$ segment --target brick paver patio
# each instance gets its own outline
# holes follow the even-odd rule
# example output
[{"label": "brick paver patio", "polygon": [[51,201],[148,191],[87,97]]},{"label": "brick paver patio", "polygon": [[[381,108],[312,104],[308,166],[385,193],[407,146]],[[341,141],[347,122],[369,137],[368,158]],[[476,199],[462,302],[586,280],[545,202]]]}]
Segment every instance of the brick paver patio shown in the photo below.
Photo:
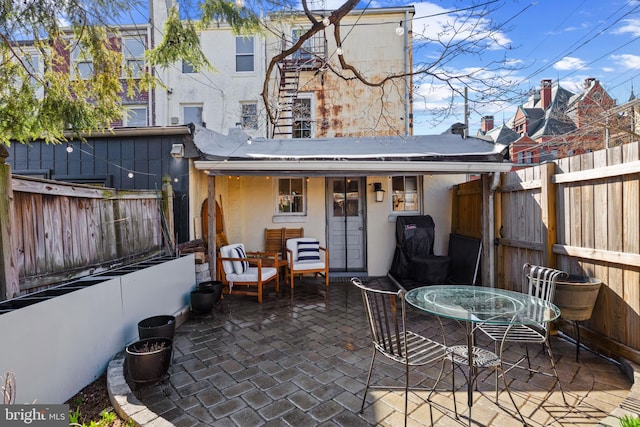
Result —
[{"label": "brick paver patio", "polygon": [[[331,283],[327,291],[322,280],[307,278],[297,282],[294,294],[284,285],[280,297],[273,292],[266,295],[262,306],[252,297],[229,295],[223,301],[223,312],[216,310],[210,315],[193,317],[176,331],[173,362],[167,379],[155,385],[133,385],[134,393],[149,409],[177,426],[341,426],[402,425],[404,400],[401,392],[375,391],[369,393],[363,415],[359,411],[372,352],[360,292],[347,281]],[[507,374],[514,397],[528,424],[535,426],[596,425],[624,400],[632,385],[615,363],[583,350],[577,364],[574,343],[552,336],[552,345],[569,405],[565,405],[557,387],[553,387],[553,379],[516,369]],[[473,426],[508,426],[520,424],[507,393],[500,393],[499,405],[495,404],[495,374],[488,370],[480,374],[479,389],[482,393],[474,393]],[[466,386],[462,372],[455,370],[457,392],[439,392],[433,396],[433,418],[437,426],[467,426]],[[411,393],[409,404],[409,425],[430,425],[430,406],[421,397]],[[403,370],[377,358],[373,381],[386,384],[402,385]],[[412,329],[429,336],[441,338],[437,320],[417,312],[410,312],[409,319]],[[464,328],[451,320],[445,324],[448,345],[464,342]],[[549,364],[540,346],[530,346],[534,364]],[[412,378],[437,377],[437,368],[413,370]],[[450,365],[446,365],[448,373],[441,385],[447,390],[451,389]],[[453,416],[453,397],[456,401],[460,418]],[[508,350],[514,358],[521,347],[515,346]],[[371,279],[383,283],[387,279]]]}]

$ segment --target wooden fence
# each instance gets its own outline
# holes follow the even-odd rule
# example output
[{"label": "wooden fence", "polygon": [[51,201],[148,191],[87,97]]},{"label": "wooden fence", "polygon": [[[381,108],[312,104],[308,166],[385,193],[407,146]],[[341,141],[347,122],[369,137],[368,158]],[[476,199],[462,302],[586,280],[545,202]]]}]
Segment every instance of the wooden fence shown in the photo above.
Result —
[{"label": "wooden fence", "polygon": [[[494,266],[497,276],[497,286],[520,291],[522,265],[526,262],[557,267],[571,274],[595,277],[603,282],[591,319],[581,323],[581,338],[598,351],[616,358],[623,357],[640,363],[640,156],[638,143],[626,145],[573,157],[504,174],[495,195],[495,235],[500,239]],[[453,225],[467,221],[465,214],[482,210],[481,198],[469,196],[480,193],[479,182],[470,182],[457,187],[454,205]],[[471,235],[479,231],[479,223],[463,234]],[[565,332],[572,334],[572,327],[567,327]]]},{"label": "wooden fence", "polygon": [[[162,192],[148,190],[126,191],[16,176],[11,177],[8,165],[0,163],[0,247],[2,254],[0,261],[0,299],[10,298],[47,285],[85,275],[107,267],[161,251],[163,247],[163,234],[172,236],[170,224],[163,222],[163,205],[170,213],[172,209],[171,197],[163,201]],[[163,193],[172,194],[170,190],[163,189]]]}]

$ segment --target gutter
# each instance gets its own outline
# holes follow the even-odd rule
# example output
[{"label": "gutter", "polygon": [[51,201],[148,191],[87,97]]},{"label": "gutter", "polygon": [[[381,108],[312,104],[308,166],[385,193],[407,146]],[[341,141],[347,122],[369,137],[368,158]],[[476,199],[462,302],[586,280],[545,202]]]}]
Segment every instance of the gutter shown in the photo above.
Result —
[{"label": "gutter", "polygon": [[182,135],[190,135],[192,132],[190,127],[186,125],[181,125],[179,126],[145,127],[125,128],[116,128],[107,130],[91,132],[85,132],[77,133],[66,131],[64,133],[65,138],[72,139],[82,138],[119,137],[144,136],[159,136]]}]

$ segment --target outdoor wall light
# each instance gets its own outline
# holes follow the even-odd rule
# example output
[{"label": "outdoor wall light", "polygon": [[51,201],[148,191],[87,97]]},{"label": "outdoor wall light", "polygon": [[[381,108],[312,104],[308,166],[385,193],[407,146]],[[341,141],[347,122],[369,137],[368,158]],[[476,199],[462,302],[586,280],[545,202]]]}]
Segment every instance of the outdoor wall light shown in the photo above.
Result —
[{"label": "outdoor wall light", "polygon": [[398,27],[396,27],[395,31],[398,36],[400,36],[404,35],[405,30],[403,26],[403,22],[401,20]]},{"label": "outdoor wall light", "polygon": [[177,144],[172,144],[172,148],[170,153],[172,157],[178,159],[183,158],[184,154],[184,145],[179,143]]},{"label": "outdoor wall light", "polygon": [[373,184],[373,190],[375,193],[375,198],[376,202],[383,202],[384,200],[384,196],[385,190],[382,189],[382,184],[377,182]]}]

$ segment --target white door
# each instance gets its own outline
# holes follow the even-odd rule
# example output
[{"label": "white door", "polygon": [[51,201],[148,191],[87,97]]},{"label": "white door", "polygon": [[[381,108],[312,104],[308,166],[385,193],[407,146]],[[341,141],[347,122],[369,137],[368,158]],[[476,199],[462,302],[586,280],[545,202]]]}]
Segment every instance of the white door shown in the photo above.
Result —
[{"label": "white door", "polygon": [[327,178],[327,193],[328,242],[330,271],[347,272],[364,271],[366,267],[365,256],[365,232],[364,228],[365,220],[364,178],[354,178],[345,177],[341,178]]}]

